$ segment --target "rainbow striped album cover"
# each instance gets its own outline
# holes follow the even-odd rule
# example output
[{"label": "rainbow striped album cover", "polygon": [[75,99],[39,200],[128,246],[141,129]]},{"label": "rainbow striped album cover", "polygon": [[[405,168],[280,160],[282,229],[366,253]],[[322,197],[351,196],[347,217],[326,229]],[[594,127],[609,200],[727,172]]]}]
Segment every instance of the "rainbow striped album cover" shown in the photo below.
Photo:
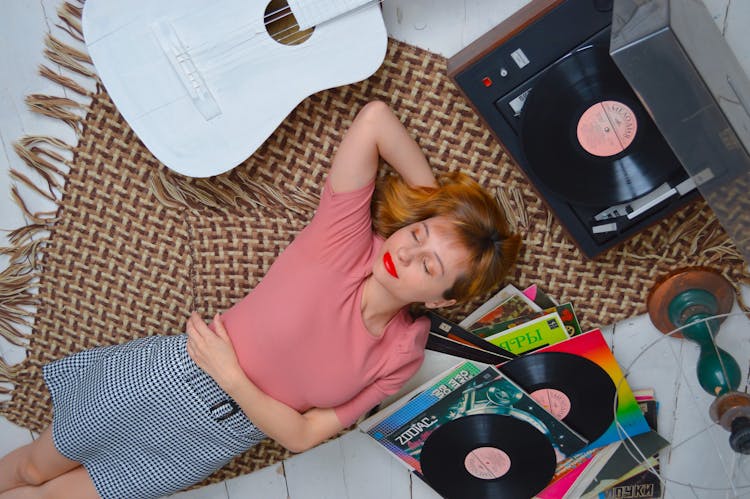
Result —
[{"label": "rainbow striped album cover", "polygon": [[598,438],[589,444],[582,452],[607,445],[613,442],[627,439],[626,435],[630,437],[650,431],[649,427],[630,387],[619,365],[599,329],[595,329],[553,345],[538,350],[538,352],[562,352],[582,356],[600,366],[611,378],[617,390],[617,407],[615,412],[613,399],[613,420],[608,429]]}]

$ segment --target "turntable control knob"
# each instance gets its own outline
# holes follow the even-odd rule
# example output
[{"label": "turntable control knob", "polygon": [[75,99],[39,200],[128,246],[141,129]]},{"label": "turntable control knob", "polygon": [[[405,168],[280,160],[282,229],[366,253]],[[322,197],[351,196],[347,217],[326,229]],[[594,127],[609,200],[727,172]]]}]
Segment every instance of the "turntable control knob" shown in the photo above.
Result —
[{"label": "turntable control knob", "polygon": [[500,76],[504,78],[505,77],[509,74],[507,69],[503,67],[503,68],[500,69]]}]

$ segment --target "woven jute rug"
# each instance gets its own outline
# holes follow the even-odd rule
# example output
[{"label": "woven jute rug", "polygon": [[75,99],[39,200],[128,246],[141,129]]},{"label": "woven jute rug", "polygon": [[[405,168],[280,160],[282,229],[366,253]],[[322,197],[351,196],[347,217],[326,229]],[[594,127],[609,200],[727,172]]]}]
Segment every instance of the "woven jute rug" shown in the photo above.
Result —
[{"label": "woven jute rug", "polygon": [[[209,179],[187,179],[168,170],[147,151],[124,121],[100,84],[93,93],[75,82],[81,78],[97,79],[86,53],[81,50],[80,5],[65,4],[60,13],[71,43],[49,40],[48,56],[63,68],[61,73],[43,67],[42,73],[81,95],[80,99],[30,95],[28,103],[39,112],[67,121],[78,133],[78,144],[67,144],[50,137],[24,137],[15,148],[42,181],[34,181],[22,172],[12,172],[14,178],[59,203],[56,213],[29,213],[16,189],[13,193],[31,223],[11,234],[10,265],[0,276],[0,331],[12,341],[28,341],[28,358],[18,366],[0,365],[0,377],[12,386],[11,399],[0,406],[0,412],[13,422],[38,431],[50,424],[51,411],[40,369],[45,363],[82,349],[122,342],[145,335],[183,332],[188,312],[196,310],[206,317],[224,309],[253,289],[274,259],[310,219],[336,147],[355,114],[368,101],[379,98],[390,104],[424,149],[436,171],[464,170],[497,196],[525,241],[521,257],[507,281],[521,288],[535,283],[561,302],[572,301],[584,329],[606,325],[645,312],[645,298],[655,279],[680,266],[701,265],[717,268],[737,286],[744,278],[744,262],[704,201],[698,200],[594,261],[586,261],[527,182],[446,75],[446,60],[441,56],[392,40],[384,63],[375,75],[360,83],[317,93],[300,104],[255,155],[227,174]],[[270,440],[241,456],[207,481],[217,481],[272,464],[290,455]],[[458,321],[490,295],[443,314]],[[32,333],[25,339],[16,326],[33,321]],[[293,313],[294,303],[280,305],[273,313]],[[34,317],[26,317],[27,304],[37,307]]]}]

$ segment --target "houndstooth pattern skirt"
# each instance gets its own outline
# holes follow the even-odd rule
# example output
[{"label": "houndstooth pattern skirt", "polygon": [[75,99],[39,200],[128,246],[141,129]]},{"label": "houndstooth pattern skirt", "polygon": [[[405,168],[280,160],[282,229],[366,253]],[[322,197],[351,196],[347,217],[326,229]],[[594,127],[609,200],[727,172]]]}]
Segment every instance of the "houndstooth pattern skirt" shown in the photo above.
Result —
[{"label": "houndstooth pattern skirt", "polygon": [[232,399],[190,359],[186,349],[187,336],[156,336],[138,339],[124,344],[87,350],[46,365],[42,371],[51,395],[54,411],[52,430],[55,446],[65,456],[84,465],[103,499],[153,498],[171,494],[201,481],[236,455],[246,451],[266,436],[250,422]]}]

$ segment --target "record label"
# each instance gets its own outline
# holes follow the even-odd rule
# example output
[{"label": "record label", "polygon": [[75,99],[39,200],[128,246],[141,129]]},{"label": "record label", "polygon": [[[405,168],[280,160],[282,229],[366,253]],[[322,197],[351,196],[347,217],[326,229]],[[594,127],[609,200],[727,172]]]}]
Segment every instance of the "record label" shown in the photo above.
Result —
[{"label": "record label", "polygon": [[568,396],[561,391],[552,388],[538,389],[529,395],[557,419],[562,420],[570,414],[571,406],[571,402]]},{"label": "record label", "polygon": [[510,470],[511,462],[509,455],[496,447],[479,447],[468,453],[464,461],[464,465],[469,473],[478,478],[488,480],[499,478],[505,475]]},{"label": "record label", "polygon": [[632,109],[622,102],[611,100],[605,100],[592,105],[583,113],[578,122],[577,129],[577,138],[584,150],[593,155],[601,157],[607,157],[619,154],[626,150],[634,140],[637,130],[637,119]]}]

